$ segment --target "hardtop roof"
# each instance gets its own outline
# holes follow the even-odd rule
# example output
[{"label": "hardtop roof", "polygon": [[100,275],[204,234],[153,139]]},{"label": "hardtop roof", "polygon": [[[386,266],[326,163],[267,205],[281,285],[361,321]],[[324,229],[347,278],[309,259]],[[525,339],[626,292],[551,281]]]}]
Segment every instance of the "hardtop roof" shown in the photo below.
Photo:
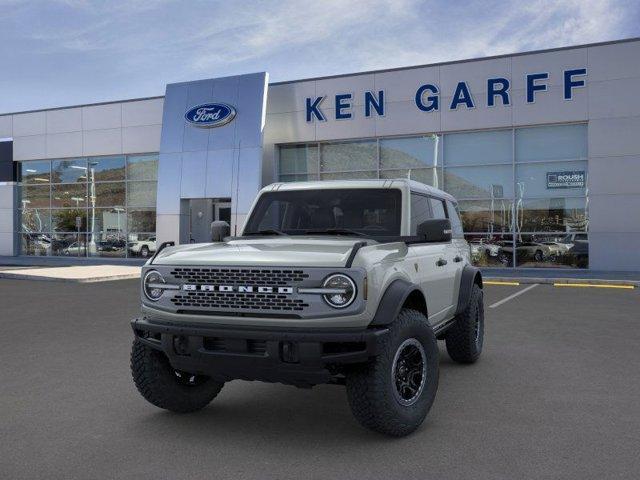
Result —
[{"label": "hardtop roof", "polygon": [[263,188],[260,193],[279,191],[292,191],[322,189],[346,189],[369,188],[399,188],[440,198],[456,203],[458,203],[453,196],[439,189],[416,181],[404,178],[398,179],[373,179],[351,180],[332,180],[316,181],[294,182],[280,182],[271,184]]}]

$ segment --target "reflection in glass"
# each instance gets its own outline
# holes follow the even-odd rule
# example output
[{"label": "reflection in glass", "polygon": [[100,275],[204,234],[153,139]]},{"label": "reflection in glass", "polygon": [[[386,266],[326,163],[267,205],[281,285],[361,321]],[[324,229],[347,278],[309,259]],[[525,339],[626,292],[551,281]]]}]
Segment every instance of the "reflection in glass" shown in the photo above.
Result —
[{"label": "reflection in glass", "polygon": [[149,155],[127,156],[127,178],[130,180],[157,180],[158,162],[158,154],[153,154]]},{"label": "reflection in glass", "polygon": [[458,206],[463,226],[465,232],[487,232],[492,234],[496,232],[502,233],[511,231],[512,227],[512,212],[513,200],[497,199],[496,200],[470,201],[459,201]]},{"label": "reflection in glass", "polygon": [[125,156],[119,156],[117,157],[100,157],[90,158],[88,163],[90,179],[98,182],[105,181],[116,181],[125,179]]},{"label": "reflection in glass", "polygon": [[46,232],[50,231],[51,227],[50,210],[46,209],[36,208],[32,209],[28,208],[20,211],[19,216],[21,225],[20,226],[20,230],[24,232]]},{"label": "reflection in glass", "polygon": [[506,166],[490,166],[445,168],[444,173],[444,190],[459,199],[466,198],[510,198],[514,196],[513,187],[513,167],[504,165]]},{"label": "reflection in glass", "polygon": [[87,184],[52,184],[51,201],[51,207],[76,207],[78,208],[87,206]]},{"label": "reflection in glass", "polygon": [[[516,167],[517,196],[522,197],[536,197],[583,196],[586,194],[587,176],[587,161],[574,161],[570,162],[536,163],[518,164]],[[576,186],[580,182],[575,182],[574,186],[563,186],[563,182],[558,182],[557,179],[563,175],[569,177],[573,176],[583,179],[583,186]],[[553,184],[550,182],[556,180]]]},{"label": "reflection in glass", "polygon": [[380,171],[380,178],[387,178],[391,179],[400,178],[407,178],[438,188],[441,183],[440,169],[434,168],[419,168],[421,169],[399,170],[384,170]]},{"label": "reflection in glass", "polygon": [[585,198],[549,198],[526,200],[520,200],[516,202],[516,232],[529,232],[552,231],[557,232],[586,231],[588,227],[588,214]]},{"label": "reflection in glass", "polygon": [[86,234],[66,233],[58,233],[53,235],[52,234],[51,247],[51,255],[56,256],[81,257],[86,256]]},{"label": "reflection in glass", "polygon": [[156,196],[157,182],[128,182],[128,192],[127,205],[137,207],[137,206],[144,207],[155,207],[156,203]]},{"label": "reflection in glass", "polygon": [[46,160],[42,161],[26,161],[20,163],[21,181],[22,183],[41,184],[50,182],[50,161]]},{"label": "reflection in glass", "polygon": [[530,268],[588,268],[588,241],[586,233],[554,234],[537,233],[529,235],[519,235],[516,239],[516,266]]},{"label": "reflection in glass", "polygon": [[516,162],[582,159],[587,159],[587,124],[577,124],[575,125],[562,125],[526,128],[519,128],[515,130],[515,144]]},{"label": "reflection in glass", "polygon": [[410,169],[428,167],[433,167],[437,165],[438,153],[441,137],[434,135],[429,136],[401,138],[380,139],[380,161],[382,169]]},{"label": "reflection in glass", "polygon": [[108,232],[98,232],[97,234],[88,236],[87,252],[90,257],[98,257],[121,258],[126,257],[126,250],[127,244],[126,239],[123,234],[122,236],[109,234]]},{"label": "reflection in glass", "polygon": [[511,235],[471,234],[466,234],[465,238],[469,244],[472,263],[477,266],[482,267],[506,267],[512,265],[513,261],[513,244]]},{"label": "reflection in glass", "polygon": [[321,180],[332,180],[355,179],[374,179],[378,178],[377,171],[363,171],[359,172],[351,172],[329,173],[321,173]]},{"label": "reflection in glass", "polygon": [[[27,255],[47,255],[74,256],[79,255],[124,257],[127,251],[127,219],[132,222],[130,229],[147,232],[139,235],[155,236],[155,210],[158,155],[150,155],[98,157],[19,162],[21,181],[19,189],[20,200],[16,230],[20,231],[21,253]],[[127,180],[149,179],[149,181],[130,181],[131,188],[130,205],[138,206],[135,210],[127,211]]]},{"label": "reflection in glass", "polygon": [[284,175],[295,174],[317,174],[318,168],[318,149],[317,145],[294,145],[290,146],[282,146],[279,150],[279,172]]},{"label": "reflection in glass", "polygon": [[117,183],[98,183],[90,186],[90,189],[95,187],[95,206],[100,207],[106,207],[123,206],[125,203],[125,194],[126,188],[124,182],[119,182]]},{"label": "reflection in glass", "polygon": [[55,160],[52,161],[52,166],[51,179],[52,183],[76,183],[87,182],[87,160],[83,158],[84,159],[77,159]]},{"label": "reflection in glass", "polygon": [[152,255],[156,250],[156,238],[155,234],[145,233],[129,233],[127,247],[129,257],[139,257],[146,258]]},{"label": "reflection in glass", "polygon": [[318,179],[317,174],[287,174],[285,175],[281,175],[279,180],[282,182],[288,182],[309,181],[313,181]]},{"label": "reflection in glass", "polygon": [[113,208],[99,208],[95,209],[95,215],[93,215],[93,211],[89,208],[88,223],[88,229],[89,233],[94,232],[97,240],[104,240],[124,238],[126,230],[126,210],[122,207],[115,207]]},{"label": "reflection in glass", "polygon": [[24,233],[20,235],[21,251],[21,255],[44,256],[51,255],[51,236],[47,233]]},{"label": "reflection in glass", "polygon": [[444,135],[444,166],[462,166],[496,164],[512,164],[512,130],[501,130],[495,131],[460,133]]},{"label": "reflection in glass", "polygon": [[[52,231],[59,232],[72,232],[76,231],[85,232],[87,231],[87,209],[53,209],[51,212],[51,217]],[[77,228],[77,218],[80,217],[80,229]]]},{"label": "reflection in glass", "polygon": [[323,144],[321,148],[321,172],[327,172],[357,171],[372,170],[377,170],[378,166],[377,155],[377,142],[368,140],[345,143],[331,143]]},{"label": "reflection in glass", "polygon": [[129,210],[128,217],[128,227],[130,231],[147,232],[156,232],[156,209],[141,209],[139,210]]},{"label": "reflection in glass", "polygon": [[21,191],[21,208],[50,208],[50,185],[25,185],[20,187]]}]

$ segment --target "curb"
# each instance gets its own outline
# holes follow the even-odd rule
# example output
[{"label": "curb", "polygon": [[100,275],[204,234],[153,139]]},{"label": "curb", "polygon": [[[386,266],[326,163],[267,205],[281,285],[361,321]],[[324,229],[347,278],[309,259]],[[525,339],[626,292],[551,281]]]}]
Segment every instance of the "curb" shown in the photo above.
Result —
[{"label": "curb", "polygon": [[83,278],[64,278],[56,277],[38,276],[22,274],[15,274],[3,272],[4,273],[0,273],[0,278],[15,280],[47,281],[53,281],[67,283],[92,283],[131,279],[140,279],[140,274],[127,274],[107,276]]},{"label": "curb", "polygon": [[591,279],[569,278],[525,277],[497,277],[483,276],[483,279],[487,282],[503,282],[507,284],[516,282],[520,284],[556,284],[586,286],[629,286],[639,288],[640,286],[640,281],[607,279]]}]

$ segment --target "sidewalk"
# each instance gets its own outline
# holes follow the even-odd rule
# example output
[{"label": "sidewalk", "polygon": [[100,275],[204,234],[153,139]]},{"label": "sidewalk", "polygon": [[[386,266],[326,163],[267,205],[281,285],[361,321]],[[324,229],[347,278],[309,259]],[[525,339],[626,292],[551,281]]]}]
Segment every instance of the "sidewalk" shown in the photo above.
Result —
[{"label": "sidewalk", "polygon": [[140,266],[118,265],[79,265],[74,266],[68,266],[46,267],[42,268],[34,267],[29,267],[25,268],[19,267],[0,267],[0,278],[19,280],[29,280],[56,281],[80,283],[87,283],[116,280],[139,278],[141,270]]},{"label": "sidewalk", "polygon": [[621,271],[617,272],[605,271],[581,270],[555,269],[525,269],[481,268],[483,279],[498,282],[516,282],[524,284],[577,284],[594,285],[598,284],[603,285],[628,285],[640,287],[640,272]]}]

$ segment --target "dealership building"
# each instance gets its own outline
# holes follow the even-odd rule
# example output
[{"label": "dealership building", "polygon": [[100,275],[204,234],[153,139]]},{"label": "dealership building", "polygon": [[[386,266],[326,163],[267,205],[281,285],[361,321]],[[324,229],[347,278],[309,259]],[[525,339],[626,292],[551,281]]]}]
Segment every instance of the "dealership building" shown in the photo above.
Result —
[{"label": "dealership building", "polygon": [[257,192],[269,183],[312,180],[409,178],[443,189],[456,197],[475,263],[484,266],[587,268],[594,270],[640,270],[640,38],[620,41],[394,69],[273,83],[265,72],[167,85],[165,96],[15,113],[0,114],[0,256],[52,256],[124,258],[150,255],[159,242],[171,240],[182,243],[208,241],[212,220],[228,220],[232,233],[239,233]]}]

